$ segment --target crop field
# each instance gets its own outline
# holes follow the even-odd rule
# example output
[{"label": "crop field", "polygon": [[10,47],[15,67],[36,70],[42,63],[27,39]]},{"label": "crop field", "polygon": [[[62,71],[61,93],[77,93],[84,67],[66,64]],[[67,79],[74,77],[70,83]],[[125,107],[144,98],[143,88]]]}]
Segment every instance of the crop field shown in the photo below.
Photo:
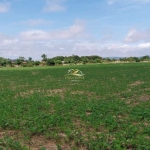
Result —
[{"label": "crop field", "polygon": [[[1,68],[0,71],[0,150],[84,150],[150,150],[150,63],[130,63],[128,64],[112,64],[90,65],[59,66],[53,67],[16,68]],[[84,80],[77,82],[64,78],[69,69],[78,69],[84,73]]]}]

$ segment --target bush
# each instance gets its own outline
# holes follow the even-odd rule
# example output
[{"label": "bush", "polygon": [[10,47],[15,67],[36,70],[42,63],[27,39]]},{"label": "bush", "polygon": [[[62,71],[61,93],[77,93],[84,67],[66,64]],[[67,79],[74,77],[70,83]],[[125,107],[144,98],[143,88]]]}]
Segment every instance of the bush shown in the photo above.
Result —
[{"label": "bush", "polygon": [[46,62],[47,65],[50,66],[54,66],[55,64],[54,60],[52,59],[47,59]]}]

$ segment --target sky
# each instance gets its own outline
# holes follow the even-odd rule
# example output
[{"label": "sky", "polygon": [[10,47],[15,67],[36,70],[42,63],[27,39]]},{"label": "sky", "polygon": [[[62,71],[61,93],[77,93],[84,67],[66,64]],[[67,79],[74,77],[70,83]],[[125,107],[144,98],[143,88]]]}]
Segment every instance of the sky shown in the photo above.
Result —
[{"label": "sky", "polygon": [[150,55],[150,0],[0,0],[0,57],[15,59],[23,55],[27,60],[29,56],[36,60],[40,60],[42,54],[46,54],[49,59],[56,56],[69,56],[74,55],[83,56],[98,55],[104,57],[127,57],[134,56],[138,57],[146,55]]}]

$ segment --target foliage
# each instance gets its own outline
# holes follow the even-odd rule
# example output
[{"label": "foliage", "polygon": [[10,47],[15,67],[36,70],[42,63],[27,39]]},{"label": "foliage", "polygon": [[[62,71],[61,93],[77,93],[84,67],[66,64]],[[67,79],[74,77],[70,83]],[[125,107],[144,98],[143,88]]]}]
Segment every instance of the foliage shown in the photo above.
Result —
[{"label": "foliage", "polygon": [[40,61],[35,61],[34,64],[35,66],[39,66],[40,65]]},{"label": "foliage", "polygon": [[54,60],[54,63],[59,65],[63,63],[62,62],[61,60]]},{"label": "foliage", "polygon": [[47,55],[46,54],[42,54],[41,57],[42,57],[42,61],[46,61],[47,59]]},{"label": "foliage", "polygon": [[27,61],[25,58],[21,56],[18,58],[14,60],[4,58],[0,57],[0,66],[3,67],[13,67],[17,65],[18,66],[29,67],[42,65],[40,66],[52,66],[66,64],[92,64],[109,63],[120,63],[143,62],[150,62],[150,57],[148,55],[140,57],[130,57],[112,58],[108,58],[110,57],[103,58],[99,56],[95,55],[89,56],[81,56],[81,57],[77,55],[67,56],[58,56],[51,58],[47,58],[47,56],[46,54],[42,54],[41,57],[42,57],[42,61],[34,61],[30,56]]},{"label": "foliage", "polygon": [[46,62],[47,65],[50,66],[54,66],[55,64],[54,60],[52,59],[47,59]]}]

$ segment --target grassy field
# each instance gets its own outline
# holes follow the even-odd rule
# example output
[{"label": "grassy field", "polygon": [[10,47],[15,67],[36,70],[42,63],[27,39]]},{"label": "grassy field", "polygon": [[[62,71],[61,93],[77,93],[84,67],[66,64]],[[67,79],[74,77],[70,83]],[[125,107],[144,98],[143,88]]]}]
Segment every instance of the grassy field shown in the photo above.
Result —
[{"label": "grassy field", "polygon": [[[134,63],[132,64],[110,64],[73,66],[51,67],[22,68],[0,69],[0,150],[58,150],[120,150],[150,150],[150,63]],[[73,82],[64,78],[69,69],[76,69],[74,68],[81,70],[85,75],[85,79],[81,82]]]}]

